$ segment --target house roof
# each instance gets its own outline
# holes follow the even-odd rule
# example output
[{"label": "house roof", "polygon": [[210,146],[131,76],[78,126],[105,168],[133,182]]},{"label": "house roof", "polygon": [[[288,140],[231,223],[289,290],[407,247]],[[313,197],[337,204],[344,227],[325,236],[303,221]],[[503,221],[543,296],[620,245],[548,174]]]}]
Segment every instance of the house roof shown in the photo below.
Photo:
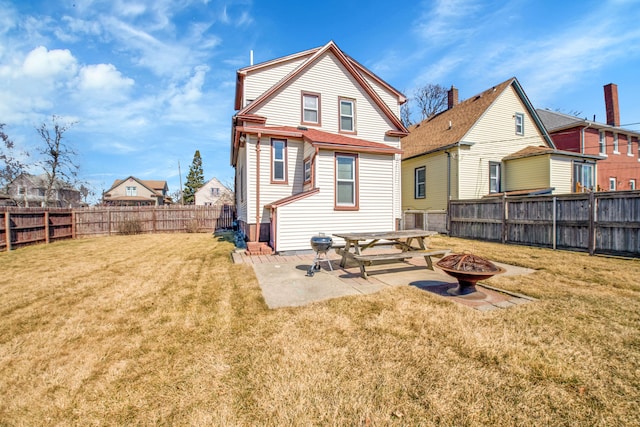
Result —
[{"label": "house roof", "polygon": [[580,118],[579,117],[544,109],[536,109],[537,113],[546,128],[551,132],[555,132],[576,127],[589,127],[597,129],[601,129],[616,130],[620,132],[634,135],[640,137],[640,132],[613,126],[607,124]]},{"label": "house roof", "polygon": [[403,160],[405,159],[454,146],[462,142],[464,138],[472,128],[495,101],[508,87],[513,86],[530,113],[550,147],[553,147],[553,143],[538,118],[534,109],[525,94],[517,79],[513,77],[501,83],[461,102],[449,109],[442,112],[411,127],[409,135],[402,139]]},{"label": "house roof", "polygon": [[[48,184],[48,177],[46,174],[34,175],[27,173],[22,173],[12,181],[12,183],[21,180],[25,180],[29,182],[35,188],[47,188]],[[70,184],[66,182],[59,179],[55,179],[53,183],[53,189],[59,190],[78,191]]]},{"label": "house roof", "polygon": [[522,149],[503,158],[502,160],[510,160],[548,154],[569,156],[574,157],[579,157],[587,159],[596,160],[605,159],[601,156],[591,155],[586,155],[570,151],[558,150],[550,147],[540,146],[529,146]]},{"label": "house roof", "polygon": [[332,150],[341,150],[359,152],[367,152],[383,154],[399,154],[403,152],[400,149],[384,144],[351,137],[340,134],[335,134],[314,129],[310,129],[301,127],[281,126],[261,127],[253,127],[245,126],[236,128],[238,132],[253,134],[262,134],[267,135],[284,136],[302,139],[315,147],[331,149]]},{"label": "house roof", "polygon": [[[406,97],[363,66],[342,52],[332,40],[324,46],[240,69],[237,73],[236,96],[235,105],[236,109],[240,109],[236,116],[250,114],[278,91],[311,66],[323,54],[330,51],[337,58],[371,98],[389,120],[402,132],[408,132],[401,120],[393,113],[389,107],[371,87],[364,77],[365,75],[381,84],[395,95],[401,104],[406,101]],[[286,62],[297,58],[306,58],[306,60],[273,86],[262,94],[247,106],[241,109],[241,103],[244,81],[244,76],[251,72],[274,64]]]},{"label": "house roof", "polygon": [[163,195],[163,191],[167,185],[166,181],[158,180],[141,180],[133,176],[130,176],[122,180],[116,179],[109,190],[107,190],[105,194],[107,194],[112,190],[117,187],[121,185],[130,179],[132,179],[149,190],[150,191],[160,197],[164,196]]}]

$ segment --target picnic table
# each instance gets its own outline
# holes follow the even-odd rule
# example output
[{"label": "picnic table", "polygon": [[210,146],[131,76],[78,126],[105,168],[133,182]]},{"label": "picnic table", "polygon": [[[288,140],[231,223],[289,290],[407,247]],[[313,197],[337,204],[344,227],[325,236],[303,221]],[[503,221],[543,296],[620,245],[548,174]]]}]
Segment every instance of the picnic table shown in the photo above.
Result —
[{"label": "picnic table", "polygon": [[[405,230],[403,231],[371,232],[345,233],[334,233],[335,237],[342,238],[345,242],[344,247],[335,247],[336,252],[342,256],[340,266],[344,268],[349,260],[354,261],[359,265],[362,278],[368,279],[366,267],[379,262],[403,262],[407,259],[417,257],[424,257],[427,264],[427,268],[433,270],[432,256],[447,255],[451,250],[428,250],[428,238],[438,233],[433,231],[415,230]],[[376,247],[387,247],[388,250],[371,252],[366,250]]]}]

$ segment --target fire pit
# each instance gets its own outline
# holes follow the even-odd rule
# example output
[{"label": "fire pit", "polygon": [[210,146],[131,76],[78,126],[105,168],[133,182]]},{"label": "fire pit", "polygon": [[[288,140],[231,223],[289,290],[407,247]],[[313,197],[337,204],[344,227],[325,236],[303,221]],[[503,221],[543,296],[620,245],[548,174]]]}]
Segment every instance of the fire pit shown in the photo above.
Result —
[{"label": "fire pit", "polygon": [[454,289],[447,290],[449,294],[458,296],[467,295],[478,292],[475,286],[478,281],[488,279],[497,274],[503,273],[505,270],[489,261],[473,254],[452,254],[443,258],[435,264],[448,274],[458,280],[458,286]]},{"label": "fire pit", "polygon": [[332,269],[331,261],[326,257],[329,250],[333,244],[333,239],[329,236],[325,236],[324,233],[319,233],[318,235],[311,237],[310,242],[311,247],[316,253],[313,263],[309,268],[306,276],[313,276],[315,271],[320,271],[320,262],[327,262],[331,271]]}]

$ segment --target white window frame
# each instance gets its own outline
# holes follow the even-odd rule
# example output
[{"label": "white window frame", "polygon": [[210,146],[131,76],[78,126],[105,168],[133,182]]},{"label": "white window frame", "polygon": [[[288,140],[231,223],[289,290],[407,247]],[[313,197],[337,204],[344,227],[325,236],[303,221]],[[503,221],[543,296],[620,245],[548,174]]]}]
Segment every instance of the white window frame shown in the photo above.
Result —
[{"label": "white window frame", "polygon": [[135,186],[126,186],[126,196],[131,197],[136,197],[137,195],[137,187]]},{"label": "white window frame", "polygon": [[[358,156],[353,154],[335,153],[335,210],[358,210]],[[342,184],[348,184],[352,186],[351,196],[349,201],[339,200],[340,196],[339,189]],[[339,165],[341,161],[345,161],[345,160],[351,164],[351,176],[346,177],[340,175]]]},{"label": "white window frame", "polygon": [[599,154],[602,155],[606,156],[606,132],[602,130],[600,131],[599,132]]},{"label": "white window frame", "polygon": [[[354,99],[344,98],[339,98],[339,129],[341,132],[356,133],[356,103]],[[348,103],[351,107],[351,114],[343,114],[342,108],[343,104],[347,105]],[[351,123],[351,129],[343,127],[343,118],[350,119]]]},{"label": "white window frame", "polygon": [[630,190],[636,190],[636,181],[635,179],[631,179],[630,178],[629,183]]},{"label": "white window frame", "polygon": [[304,166],[303,164],[304,170],[304,183],[308,183],[311,182],[312,176],[312,165],[311,158],[308,158],[304,160]]},{"label": "white window frame", "polygon": [[[422,166],[414,169],[414,199],[422,199],[426,198],[426,166]],[[419,175],[422,174],[422,177]]]},{"label": "white window frame", "polygon": [[515,131],[516,135],[524,135],[524,113],[515,113]]},{"label": "white window frame", "polygon": [[499,193],[501,190],[501,172],[502,166],[500,162],[489,162],[489,193]]},{"label": "white window frame", "polygon": [[[320,94],[308,92],[302,92],[302,112],[301,123],[306,124],[320,125]],[[314,120],[307,118],[307,112],[315,113],[316,119]],[[315,100],[315,106],[308,106],[306,100]]]},{"label": "white window frame", "polygon": [[616,189],[616,178],[614,177],[610,177],[609,180],[609,190],[611,191],[615,191]]},{"label": "white window frame", "polygon": [[631,135],[627,135],[627,155],[629,156],[633,156],[633,146],[632,137]]},{"label": "white window frame", "polygon": [[[280,139],[272,138],[271,141],[271,183],[287,183],[287,139]],[[276,176],[276,171],[278,170],[277,165],[282,165],[282,176]],[[281,150],[281,158],[278,156]],[[281,143],[281,148],[279,147]]]},{"label": "white window frame", "polygon": [[211,196],[216,197],[220,196],[220,188],[216,187],[211,187]]},{"label": "white window frame", "polygon": [[619,138],[617,133],[614,133],[613,136],[613,153],[615,154],[619,154]]},{"label": "white window frame", "polygon": [[595,170],[594,165],[590,163],[574,162],[574,187],[576,191],[579,183],[582,187],[582,193],[585,189],[588,190],[594,190]]}]

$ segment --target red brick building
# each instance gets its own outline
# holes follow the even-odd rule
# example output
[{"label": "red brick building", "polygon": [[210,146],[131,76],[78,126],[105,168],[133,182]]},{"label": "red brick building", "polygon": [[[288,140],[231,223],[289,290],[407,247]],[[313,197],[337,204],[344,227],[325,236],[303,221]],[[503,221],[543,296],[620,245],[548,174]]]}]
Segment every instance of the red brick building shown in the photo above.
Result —
[{"label": "red brick building", "polygon": [[597,175],[590,183],[589,170],[584,170],[577,165],[574,171],[575,182],[579,182],[577,190],[589,189],[598,191],[617,190],[635,190],[640,184],[640,149],[639,144],[640,132],[626,129],[620,127],[620,120],[617,85],[611,83],[604,86],[604,93],[607,122],[602,123],[547,110],[537,110],[538,114],[556,146],[560,150],[571,151],[583,154],[598,155],[604,158],[598,162]]}]

